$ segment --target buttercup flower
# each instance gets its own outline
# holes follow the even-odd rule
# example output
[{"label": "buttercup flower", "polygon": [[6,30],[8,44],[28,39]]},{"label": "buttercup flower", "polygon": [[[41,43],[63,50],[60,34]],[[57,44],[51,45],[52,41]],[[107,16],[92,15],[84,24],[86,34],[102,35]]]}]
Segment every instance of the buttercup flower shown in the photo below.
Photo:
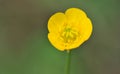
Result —
[{"label": "buttercup flower", "polygon": [[90,37],[92,30],[92,24],[90,20],[87,16],[85,12],[80,9],[76,8],[70,8],[66,10],[65,13],[60,12],[56,13],[50,17],[49,21],[48,22],[48,29],[49,33],[48,34],[48,38],[52,45],[57,48],[57,49],[62,51],[66,50],[68,51],[77,47],[78,47]]}]

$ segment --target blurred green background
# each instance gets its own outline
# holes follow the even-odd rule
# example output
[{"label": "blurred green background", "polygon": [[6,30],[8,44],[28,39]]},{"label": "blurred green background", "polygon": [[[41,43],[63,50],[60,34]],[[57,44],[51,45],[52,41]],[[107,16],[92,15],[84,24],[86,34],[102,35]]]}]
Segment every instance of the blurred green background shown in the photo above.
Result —
[{"label": "blurred green background", "polygon": [[67,9],[71,7],[77,7],[83,9],[87,14],[89,18],[91,18],[94,27],[92,35],[90,39],[83,44],[78,48],[72,51],[71,68],[71,74],[120,74],[120,28],[120,1],[118,0],[0,0],[0,74],[65,74],[66,56],[66,52],[62,52],[55,49],[50,43],[47,38],[48,31],[47,28],[47,22],[50,16],[59,11],[63,12]]}]

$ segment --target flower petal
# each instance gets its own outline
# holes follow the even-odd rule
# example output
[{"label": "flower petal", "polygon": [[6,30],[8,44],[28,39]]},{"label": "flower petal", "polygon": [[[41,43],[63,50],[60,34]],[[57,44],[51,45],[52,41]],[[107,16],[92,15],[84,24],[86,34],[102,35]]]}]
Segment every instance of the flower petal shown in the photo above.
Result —
[{"label": "flower petal", "polygon": [[60,39],[59,35],[54,33],[49,33],[48,36],[48,38],[52,45],[56,48],[61,51],[64,51],[65,49],[64,44]]},{"label": "flower petal", "polygon": [[67,18],[67,22],[70,26],[71,24],[71,26],[74,30],[79,31],[82,36],[84,35],[84,40],[86,40],[90,37],[92,30],[92,24],[90,20],[87,16],[85,12],[80,9],[76,8],[72,8],[68,9],[65,13],[65,14]]},{"label": "flower petal", "polygon": [[59,12],[50,17],[49,21],[48,22],[48,28],[49,32],[59,32],[62,28],[63,24],[64,25],[66,21],[66,15],[65,17],[64,13]]},{"label": "flower petal", "polygon": [[70,44],[72,45],[68,47],[72,49],[78,47],[87,40],[88,40],[88,39],[90,36],[92,32],[92,24],[89,18],[87,18],[82,21],[80,26],[81,26],[80,30],[81,29],[79,37],[77,37],[77,38],[73,44]]},{"label": "flower petal", "polygon": [[76,8],[70,8],[66,10],[65,14],[68,20],[66,21],[76,22],[74,21],[79,21],[79,19],[87,18],[86,17],[86,13],[80,9]]},{"label": "flower petal", "polygon": [[84,26],[85,24],[84,28],[85,27],[83,31],[85,32],[83,34],[84,40],[88,40],[88,39],[90,36],[92,32],[92,23],[89,18],[86,18],[84,21]]},{"label": "flower petal", "polygon": [[79,34],[79,38],[78,36],[77,38],[71,45],[66,48],[67,50],[72,49],[78,47],[90,37],[92,30],[92,24],[90,20],[87,16],[86,13],[79,9],[75,8],[71,8],[69,9],[65,12],[66,18],[67,16],[67,21],[71,26],[74,30],[78,31],[80,35]]},{"label": "flower petal", "polygon": [[71,27],[75,28],[77,30],[81,30],[82,26],[81,28],[80,23],[81,22],[87,17],[85,12],[80,9],[76,8],[69,8],[71,9],[67,9],[67,12],[66,10],[65,14],[67,18],[67,22],[70,26],[71,24]]}]

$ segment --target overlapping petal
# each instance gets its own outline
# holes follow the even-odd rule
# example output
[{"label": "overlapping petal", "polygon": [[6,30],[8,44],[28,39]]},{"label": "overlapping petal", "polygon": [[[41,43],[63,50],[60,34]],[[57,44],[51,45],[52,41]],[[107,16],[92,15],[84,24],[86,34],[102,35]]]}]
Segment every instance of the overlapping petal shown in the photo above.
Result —
[{"label": "overlapping petal", "polygon": [[71,9],[67,9],[67,11],[65,13],[67,19],[67,23],[77,30],[80,31],[85,27],[83,27],[84,25],[82,24],[83,20],[85,20],[87,17],[85,13],[85,11],[84,13],[81,9],[75,8],[69,8]]},{"label": "overlapping petal", "polygon": [[65,46],[63,41],[62,43],[62,39],[61,41],[59,34],[55,33],[57,34],[53,33],[49,33],[48,36],[48,38],[52,45],[58,49],[58,50],[63,51],[65,50]]},{"label": "overlapping petal", "polygon": [[87,18],[83,21],[84,29],[82,29],[82,34],[83,32],[82,36],[83,35],[85,41],[88,40],[88,39],[90,36],[92,32],[92,23],[89,18]]},{"label": "overlapping petal", "polygon": [[48,22],[48,28],[49,32],[53,32],[53,33],[61,31],[61,30],[63,26],[64,24],[65,26],[66,20],[66,16],[63,14],[65,13],[59,12],[57,13],[52,16],[51,17]]},{"label": "overlapping petal", "polygon": [[67,9],[67,11],[65,13],[67,20],[68,25],[69,24],[74,28],[76,29],[74,30],[80,31],[81,35],[84,35],[84,40],[87,40],[91,34],[92,30],[92,24],[88,17],[87,16],[85,12],[80,9],[76,8],[69,8],[71,9]]}]

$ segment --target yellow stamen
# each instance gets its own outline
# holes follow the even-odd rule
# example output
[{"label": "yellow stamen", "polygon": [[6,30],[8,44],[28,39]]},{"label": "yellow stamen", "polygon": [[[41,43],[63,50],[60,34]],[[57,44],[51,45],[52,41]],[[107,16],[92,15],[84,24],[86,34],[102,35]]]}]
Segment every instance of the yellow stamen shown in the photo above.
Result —
[{"label": "yellow stamen", "polygon": [[70,43],[76,40],[76,38],[78,34],[79,33],[71,28],[65,27],[66,28],[62,31],[61,36],[62,40],[66,43]]}]

